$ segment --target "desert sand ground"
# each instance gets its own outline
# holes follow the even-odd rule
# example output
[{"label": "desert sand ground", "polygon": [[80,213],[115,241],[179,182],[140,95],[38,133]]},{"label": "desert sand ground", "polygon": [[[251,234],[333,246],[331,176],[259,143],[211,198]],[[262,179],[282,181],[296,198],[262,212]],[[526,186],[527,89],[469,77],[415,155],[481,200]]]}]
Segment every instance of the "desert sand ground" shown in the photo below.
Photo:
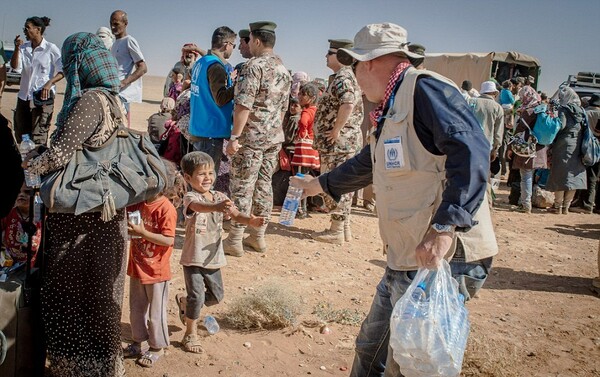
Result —
[{"label": "desert sand ground", "polygon": [[[184,329],[179,320],[174,300],[175,294],[184,292],[183,273],[178,263],[184,230],[179,228],[172,263],[173,278],[170,283],[169,324],[171,343],[166,355],[151,369],[141,368],[132,359],[126,362],[128,376],[238,376],[347,376],[352,365],[354,342],[359,326],[330,323],[331,333],[326,335],[319,333],[319,308],[327,307],[364,317],[369,308],[375,288],[384,270],[385,264],[375,215],[361,208],[355,208],[353,219],[354,240],[341,246],[321,244],[310,240],[310,232],[328,227],[328,215],[313,213],[309,219],[297,220],[292,228],[279,226],[277,208],[268,230],[269,251],[263,255],[249,251],[242,258],[228,258],[229,265],[223,269],[226,297],[222,304],[206,309],[204,313],[214,315],[221,324],[221,331],[211,337],[202,329],[204,354],[190,354],[183,351],[180,343]],[[500,250],[490,277],[478,297],[468,302],[472,325],[463,367],[463,376],[600,376],[600,300],[589,288],[591,279],[597,275],[596,255],[600,233],[600,216],[579,214],[557,215],[538,209],[531,214],[511,213],[505,184],[501,184],[493,216]],[[229,327],[226,321],[228,306],[235,298],[250,293],[264,284],[276,284],[288,289],[301,298],[303,309],[296,328],[270,331],[242,331]],[[144,129],[148,116],[159,109],[164,77],[144,77],[144,102],[132,106],[134,128]],[[2,99],[1,113],[10,118],[16,102],[16,89],[10,86]],[[128,295],[126,290],[122,318],[123,342],[129,338]],[[60,84],[56,114],[62,100],[64,81]]]}]

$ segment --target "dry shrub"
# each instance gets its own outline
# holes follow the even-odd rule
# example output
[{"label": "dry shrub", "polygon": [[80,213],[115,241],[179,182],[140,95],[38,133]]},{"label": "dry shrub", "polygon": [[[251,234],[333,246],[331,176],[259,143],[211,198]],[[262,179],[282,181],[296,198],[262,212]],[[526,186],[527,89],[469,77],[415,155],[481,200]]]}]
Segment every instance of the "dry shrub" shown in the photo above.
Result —
[{"label": "dry shrub", "polygon": [[297,294],[289,290],[282,284],[276,284],[272,282],[255,289],[251,294],[237,297],[230,304],[227,316],[227,320],[233,327],[241,329],[278,329],[287,327],[295,324],[302,308],[300,300]]},{"label": "dry shrub", "polygon": [[354,310],[348,309],[333,309],[330,303],[326,302],[319,302],[315,307],[313,313],[323,321],[328,323],[334,322],[342,325],[346,325],[357,326],[361,324],[365,317],[364,313],[362,313],[355,309]]},{"label": "dry shrub", "polygon": [[467,377],[516,377],[519,375],[514,372],[517,355],[516,349],[509,344],[500,344],[496,341],[488,337],[472,325],[470,334],[463,362],[462,371],[461,375]]}]

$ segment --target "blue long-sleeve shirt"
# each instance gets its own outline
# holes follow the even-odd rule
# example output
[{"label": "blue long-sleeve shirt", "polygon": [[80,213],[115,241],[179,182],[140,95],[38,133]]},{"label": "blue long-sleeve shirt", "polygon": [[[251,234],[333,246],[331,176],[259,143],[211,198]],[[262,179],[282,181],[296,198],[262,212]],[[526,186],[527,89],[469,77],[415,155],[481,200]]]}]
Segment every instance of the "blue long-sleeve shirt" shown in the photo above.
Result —
[{"label": "blue long-sleeve shirt", "polygon": [[512,105],[515,103],[515,99],[511,91],[507,89],[502,89],[500,93],[499,99],[499,103],[502,105],[508,104]]},{"label": "blue long-sleeve shirt", "polygon": [[[449,85],[431,77],[426,76],[418,79],[414,94],[414,124],[417,135],[424,147],[431,153],[437,155],[447,155],[445,164],[447,181],[442,197],[442,201],[431,222],[447,225],[456,225],[458,231],[466,231],[476,224],[472,217],[483,201],[489,169],[489,144],[467,103],[458,91]],[[372,166],[370,145],[367,145],[354,157],[330,172],[319,176],[320,183],[325,192],[338,201],[342,194],[355,191],[372,183]],[[374,136],[378,139],[385,122],[381,122]]]}]

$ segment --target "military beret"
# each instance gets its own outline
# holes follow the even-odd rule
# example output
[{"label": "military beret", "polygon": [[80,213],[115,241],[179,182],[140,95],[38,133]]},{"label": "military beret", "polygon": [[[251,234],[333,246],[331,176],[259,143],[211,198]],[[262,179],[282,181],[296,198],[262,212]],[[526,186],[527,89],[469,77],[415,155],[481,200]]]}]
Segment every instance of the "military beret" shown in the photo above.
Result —
[{"label": "military beret", "polygon": [[353,41],[346,39],[330,39],[327,41],[331,44],[330,45],[329,47],[334,49],[345,48],[352,48],[353,46]]},{"label": "military beret", "polygon": [[276,23],[268,21],[260,21],[258,22],[251,23],[249,24],[250,30],[250,32],[258,31],[262,31],[275,32],[276,24]]},{"label": "military beret", "polygon": [[250,34],[250,30],[248,29],[241,29],[238,34],[240,38],[249,38]]},{"label": "military beret", "polygon": [[425,56],[425,50],[426,50],[425,46],[419,44],[415,44],[411,43],[407,47],[409,51],[419,55],[421,55]]}]

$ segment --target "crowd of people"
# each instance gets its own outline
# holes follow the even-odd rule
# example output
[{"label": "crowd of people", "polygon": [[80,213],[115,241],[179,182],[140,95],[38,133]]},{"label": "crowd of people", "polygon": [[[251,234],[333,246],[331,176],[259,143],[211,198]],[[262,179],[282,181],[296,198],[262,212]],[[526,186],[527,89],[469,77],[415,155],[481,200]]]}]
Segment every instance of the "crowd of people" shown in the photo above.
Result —
[{"label": "crowd of people", "polygon": [[[79,215],[49,212],[45,220],[44,275],[42,290],[42,312],[50,371],[57,376],[123,376],[123,357],[135,357],[140,365],[151,368],[163,355],[169,344],[166,312],[175,229],[180,217],[185,220],[185,238],[181,258],[187,294],[175,297],[185,331],[181,346],[186,352],[204,352],[197,331],[202,308],[223,300],[224,284],[220,269],[226,265],[226,256],[242,257],[246,251],[268,252],[266,234],[272,215],[274,199],[272,176],[283,169],[306,174],[290,180],[306,192],[297,217],[309,216],[308,197],[322,197],[322,204],[312,206],[330,214],[331,226],[312,235],[316,241],[337,244],[352,242],[351,213],[354,192],[374,185],[377,197],[364,197],[364,206],[376,211],[388,265],[375,293],[372,307],[359,332],[351,376],[401,375],[388,344],[389,320],[394,304],[404,294],[419,267],[434,269],[442,259],[457,255],[451,266],[467,300],[483,285],[498,250],[490,215],[493,193],[490,189],[492,177],[510,170],[509,182],[518,182],[519,210],[531,213],[533,180],[541,169],[550,169],[545,189],[555,193],[554,212],[567,214],[578,189],[580,205],[589,214],[595,209],[598,166],[585,167],[578,155],[586,115],[597,136],[600,98],[592,96],[585,111],[578,96],[569,88],[560,88],[555,106],[543,108],[560,118],[561,129],[551,145],[533,144],[534,152],[525,156],[514,140],[528,141],[543,101],[530,78],[518,78],[499,84],[490,78],[476,92],[467,80],[460,89],[445,77],[422,68],[425,47],[408,43],[406,29],[391,23],[366,25],[353,39],[329,39],[325,59],[332,73],[326,86],[302,72],[291,74],[275,51],[277,25],[272,22],[254,22],[238,32],[224,25],[214,30],[207,52],[191,42],[183,45],[181,58],[169,72],[159,113],[149,118],[149,135],[163,157],[168,173],[167,185],[160,194],[134,206],[120,209],[108,220],[95,211]],[[110,15],[110,32],[102,26],[96,33],[74,33],[63,42],[61,50],[42,36],[50,20],[44,17],[27,18],[23,32],[28,43],[17,36],[11,66],[23,73],[14,122],[17,143],[28,133],[41,148],[22,163],[28,171],[44,175],[64,167],[81,145],[101,145],[122,122],[129,122],[132,103],[141,101],[143,76],[148,70],[140,45],[127,33],[128,15],[119,9]],[[132,342],[122,349],[120,320],[125,274],[130,276],[130,315]],[[3,240],[19,243],[10,236],[27,210],[24,199],[31,189],[23,186],[12,213],[2,222]],[[52,137],[48,138],[56,81],[66,78],[65,98]],[[237,45],[246,61],[234,67],[228,61]],[[141,224],[127,220],[127,212],[140,211]],[[229,225],[226,239],[221,237],[225,223]]]}]

